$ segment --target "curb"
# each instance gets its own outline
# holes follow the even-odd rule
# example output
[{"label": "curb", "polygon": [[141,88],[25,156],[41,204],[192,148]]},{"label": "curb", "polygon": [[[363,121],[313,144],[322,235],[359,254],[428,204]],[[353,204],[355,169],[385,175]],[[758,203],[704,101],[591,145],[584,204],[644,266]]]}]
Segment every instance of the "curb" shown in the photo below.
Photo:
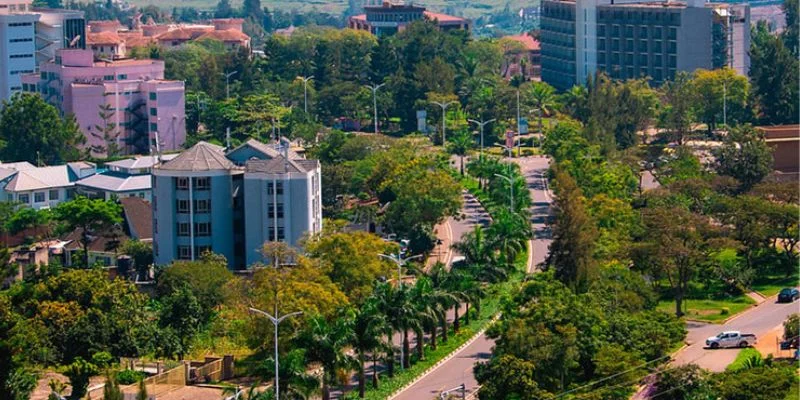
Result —
[{"label": "curb", "polygon": [[465,348],[475,342],[478,338],[484,334],[486,330],[500,318],[500,313],[488,321],[488,322],[482,329],[474,334],[471,338],[455,349],[452,352],[424,371],[411,381],[386,398],[388,400],[396,399],[395,398],[423,379],[431,373],[453,358]]}]

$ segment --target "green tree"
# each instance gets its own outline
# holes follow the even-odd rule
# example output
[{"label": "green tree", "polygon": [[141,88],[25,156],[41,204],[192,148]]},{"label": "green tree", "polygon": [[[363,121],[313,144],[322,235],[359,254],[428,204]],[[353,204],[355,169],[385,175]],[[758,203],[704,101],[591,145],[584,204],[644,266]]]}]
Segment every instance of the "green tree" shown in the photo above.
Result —
[{"label": "green tree", "polygon": [[99,373],[99,369],[93,364],[79,357],[77,357],[71,364],[67,366],[63,374],[69,378],[72,389],[71,394],[69,398],[73,400],[81,400],[86,393],[89,383],[89,379]]},{"label": "green tree", "polygon": [[694,72],[693,84],[697,94],[696,100],[697,114],[701,121],[707,124],[709,133],[714,130],[718,122],[722,122],[724,112],[727,112],[727,123],[735,125],[748,119],[747,110],[747,100],[749,96],[749,83],[746,77],[738,75],[735,70],[728,68],[714,70],[707,70],[699,69]]},{"label": "green tree", "polygon": [[755,31],[751,45],[751,67],[749,71],[750,80],[753,87],[753,94],[759,107],[759,116],[763,123],[770,124],[797,124],[800,101],[798,94],[799,77],[797,72],[800,67],[800,62],[785,45],[781,38],[767,33],[761,34]]},{"label": "green tree", "polygon": [[[356,353],[358,364],[358,383],[359,397],[364,398],[366,385],[366,361],[368,353],[375,354],[385,349],[386,346],[382,338],[387,334],[391,334],[386,316],[380,313],[376,302],[374,298],[370,298],[358,310],[353,323],[353,327],[352,346]],[[373,365],[372,380],[374,389],[378,387],[378,376],[377,365],[373,360]]]},{"label": "green tree", "polygon": [[308,321],[308,328],[301,333],[298,342],[307,352],[308,361],[321,363],[323,369],[322,388],[322,400],[330,400],[330,387],[337,384],[337,372],[341,370],[347,371],[352,370],[358,362],[346,352],[346,346],[353,342],[353,331],[354,313],[350,310],[342,310],[332,323],[321,316],[311,317]]},{"label": "green tree", "polygon": [[503,355],[492,359],[487,363],[478,363],[474,368],[475,377],[481,385],[481,389],[478,394],[479,399],[484,400],[508,399],[531,400],[543,400],[556,398],[553,394],[541,389],[536,380],[536,367],[534,363],[528,360],[518,358],[512,355]]},{"label": "green tree", "polygon": [[121,246],[119,250],[120,253],[130,256],[134,266],[140,280],[149,280],[148,272],[154,260],[152,244],[135,239],[131,239],[124,242]]},{"label": "green tree", "polygon": [[459,163],[461,175],[464,175],[464,158],[467,154],[474,146],[474,140],[470,134],[464,130],[455,135],[451,136],[447,144],[448,152],[459,157],[460,162]]},{"label": "green tree", "polygon": [[180,348],[177,354],[180,360],[186,354],[195,335],[203,329],[204,319],[206,311],[201,308],[201,304],[187,285],[185,285],[172,292],[167,296],[160,299],[162,306],[159,317],[159,323],[162,328],[169,328],[173,330],[180,343]]},{"label": "green tree", "polygon": [[80,230],[81,237],[80,241],[82,245],[84,254],[83,261],[84,267],[89,267],[89,258],[88,245],[92,242],[92,237],[103,234],[105,230],[109,228],[114,224],[122,223],[121,212],[121,207],[117,204],[111,201],[99,200],[91,200],[83,196],[79,196],[73,200],[61,203],[54,209],[55,218],[61,223],[64,230],[69,231]]},{"label": "green tree", "polygon": [[118,139],[120,135],[117,124],[112,121],[116,112],[109,103],[99,106],[99,117],[102,121],[102,125],[95,125],[93,131],[90,131],[91,135],[103,143],[99,145],[93,145],[90,150],[95,153],[105,156],[107,158],[112,158],[118,156],[121,150]]},{"label": "green tree", "polygon": [[234,16],[234,11],[229,1],[230,0],[219,0],[216,6],[214,13],[214,18],[230,18]]},{"label": "green tree", "polygon": [[537,110],[537,116],[539,129],[539,133],[543,133],[543,115],[550,115],[559,105],[555,89],[551,86],[543,82],[533,82],[531,85],[527,94],[528,100],[531,106]]},{"label": "green tree", "polygon": [[791,340],[800,336],[800,314],[796,313],[790,315],[783,324],[784,329],[783,338],[785,340]]},{"label": "green tree", "polygon": [[376,254],[392,252],[394,247],[376,235],[361,231],[347,232],[339,230],[332,231],[329,223],[321,234],[309,238],[304,245],[306,251],[309,256],[320,261],[322,269],[330,278],[348,297],[353,304],[361,304],[371,294],[373,285],[376,280],[392,276],[393,267],[379,258]]},{"label": "green tree", "polygon": [[662,126],[666,128],[669,140],[675,141],[680,145],[682,145],[686,136],[691,130],[691,125],[694,121],[695,113],[693,105],[695,97],[695,91],[690,76],[684,72],[678,72],[675,76],[674,80],[666,82],[663,87],[664,97],[666,104],[662,117]]},{"label": "green tree", "polygon": [[554,203],[555,224],[553,230],[553,241],[550,246],[546,264],[554,268],[556,272],[556,277],[577,292],[584,292],[596,272],[596,262],[593,258],[594,247],[597,236],[596,226],[586,211],[583,203],[584,199],[581,190],[571,176],[565,172],[557,170],[554,181],[556,199]]},{"label": "green tree", "polygon": [[772,170],[773,159],[771,149],[766,143],[761,133],[750,126],[745,126],[731,132],[722,146],[715,151],[717,172],[721,175],[731,176],[740,182],[742,191],[748,191],[755,185],[762,181]]},{"label": "green tree", "polygon": [[156,290],[159,296],[166,297],[187,288],[196,298],[205,314],[201,320],[207,322],[215,308],[223,303],[226,293],[226,285],[234,279],[233,275],[227,267],[227,261],[211,254],[204,254],[199,261],[178,261],[165,268],[157,277],[157,285]]},{"label": "green tree", "polygon": [[27,161],[34,164],[54,165],[67,161],[73,161],[80,157],[80,147],[85,141],[85,137],[74,122],[74,118],[69,116],[65,120],[60,117],[56,108],[44,101],[38,94],[20,93],[14,95],[10,101],[4,101],[0,111],[0,159],[12,161]]}]

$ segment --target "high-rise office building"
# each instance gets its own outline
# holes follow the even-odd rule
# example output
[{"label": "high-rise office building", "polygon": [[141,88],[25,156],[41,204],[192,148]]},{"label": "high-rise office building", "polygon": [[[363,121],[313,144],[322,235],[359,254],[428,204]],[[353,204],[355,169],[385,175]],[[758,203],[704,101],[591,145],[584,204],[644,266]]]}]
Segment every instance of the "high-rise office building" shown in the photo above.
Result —
[{"label": "high-rise office building", "polygon": [[563,91],[576,84],[583,84],[598,72],[604,72],[614,79],[627,79],[649,77],[655,86],[675,77],[677,71],[691,72],[699,68],[712,69],[727,66],[744,75],[749,67],[749,9],[748,5],[706,4],[702,0],[653,2],[600,0],[545,0],[542,4],[541,40],[542,56],[542,79]]},{"label": "high-rise office building", "polygon": [[21,78],[23,74],[35,72],[36,62],[35,25],[39,18],[38,14],[31,12],[31,0],[0,0],[0,101],[9,99],[11,95],[22,90]]},{"label": "high-rise office building", "polygon": [[319,232],[322,228],[320,163],[316,160],[306,160],[287,150],[286,143],[281,148],[251,140],[229,151],[219,146],[201,142],[171,160],[153,168],[152,196],[155,263],[162,266],[176,260],[194,260],[207,251],[225,255],[231,269],[242,269],[263,259],[260,249],[265,241],[283,241],[295,246],[305,234]]}]

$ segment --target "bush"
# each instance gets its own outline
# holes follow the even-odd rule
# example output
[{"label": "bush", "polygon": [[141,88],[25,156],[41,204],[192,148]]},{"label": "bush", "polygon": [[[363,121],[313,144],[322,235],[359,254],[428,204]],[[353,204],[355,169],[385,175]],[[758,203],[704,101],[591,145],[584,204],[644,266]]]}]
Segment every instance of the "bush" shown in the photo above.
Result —
[{"label": "bush", "polygon": [[146,378],[146,374],[144,372],[127,369],[117,372],[116,377],[117,382],[122,385],[129,385],[137,382]]},{"label": "bush", "polygon": [[722,307],[720,311],[720,315],[729,315],[730,313],[730,309],[727,307]]}]

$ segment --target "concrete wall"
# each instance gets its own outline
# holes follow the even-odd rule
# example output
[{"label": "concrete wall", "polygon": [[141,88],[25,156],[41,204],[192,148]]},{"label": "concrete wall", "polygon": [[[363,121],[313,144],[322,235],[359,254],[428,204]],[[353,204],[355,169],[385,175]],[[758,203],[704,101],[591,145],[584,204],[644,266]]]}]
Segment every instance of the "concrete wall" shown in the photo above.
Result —
[{"label": "concrete wall", "polygon": [[677,31],[677,71],[681,71],[692,72],[699,68],[712,69],[712,10],[707,8],[691,7],[687,7],[681,11],[681,24]]}]

